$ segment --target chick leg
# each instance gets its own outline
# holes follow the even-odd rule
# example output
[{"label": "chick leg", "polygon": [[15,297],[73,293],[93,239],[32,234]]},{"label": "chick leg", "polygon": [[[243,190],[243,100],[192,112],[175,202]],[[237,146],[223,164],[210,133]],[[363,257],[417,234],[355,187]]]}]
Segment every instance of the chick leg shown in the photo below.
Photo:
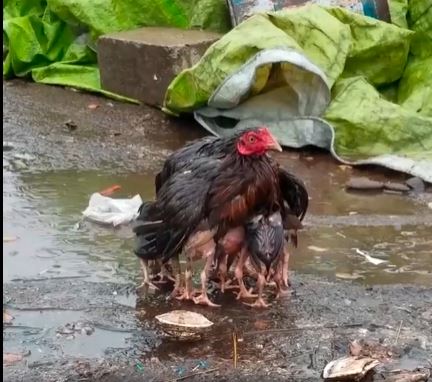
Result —
[{"label": "chick leg", "polygon": [[235,276],[237,280],[240,289],[238,293],[236,298],[238,300],[242,298],[253,298],[258,296],[250,292],[252,291],[248,291],[245,286],[243,278],[243,269],[248,256],[247,248],[243,247],[241,251],[240,256],[235,269]]},{"label": "chick leg", "polygon": [[144,260],[140,258],[139,260],[140,260],[141,267],[143,274],[143,280],[142,284],[139,285],[137,289],[144,288],[142,287],[147,287],[151,289],[159,289],[158,287],[153,284],[150,280],[148,269],[148,260]]},{"label": "chick leg", "polygon": [[227,269],[228,255],[225,253],[224,253],[220,261],[219,268],[220,288],[222,293],[226,292],[225,291],[226,283]]},{"label": "chick leg", "polygon": [[201,273],[201,294],[193,299],[196,305],[197,304],[206,305],[210,307],[220,307],[220,305],[218,305],[212,302],[209,298],[207,292],[207,282],[210,272],[211,267],[213,260],[214,250],[211,255],[207,255],[206,258],[206,262],[204,268]]},{"label": "chick leg", "polygon": [[264,299],[263,298],[263,293],[264,287],[266,283],[266,278],[264,274],[265,270],[261,270],[261,271],[258,275],[257,285],[258,287],[258,297],[256,301],[252,304],[245,304],[252,307],[257,308],[266,308],[270,306],[271,304],[266,303]]},{"label": "chick leg", "polygon": [[289,267],[289,262],[290,254],[288,250],[288,246],[287,243],[285,243],[283,251],[283,264],[282,275],[283,283],[285,287],[291,287],[291,283],[289,280],[289,271],[288,273]]},{"label": "chick leg", "polygon": [[276,299],[277,299],[283,296],[286,296],[290,294],[290,292],[285,285],[283,277],[284,277],[285,261],[285,252],[284,252],[278,262],[275,274],[274,275],[274,279],[276,286]]},{"label": "chick leg", "polygon": [[177,254],[172,258],[172,262],[174,273],[175,271],[175,282],[173,290],[168,298],[170,299],[171,298],[175,297],[179,294],[181,287],[181,268],[178,254]]},{"label": "chick leg", "polygon": [[[177,297],[175,297],[179,300],[191,300],[193,299],[193,295],[192,274],[192,264],[191,260],[188,255],[187,257],[186,255],[186,268],[184,277],[185,281],[185,286],[183,294]],[[180,276],[180,281],[181,279],[181,274]]]}]

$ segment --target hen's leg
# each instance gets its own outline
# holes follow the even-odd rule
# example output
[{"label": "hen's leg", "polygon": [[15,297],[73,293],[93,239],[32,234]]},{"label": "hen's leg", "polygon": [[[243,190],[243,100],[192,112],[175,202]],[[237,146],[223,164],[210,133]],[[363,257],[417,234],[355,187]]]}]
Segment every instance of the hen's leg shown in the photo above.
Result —
[{"label": "hen's leg", "polygon": [[140,258],[139,260],[140,260],[141,267],[143,274],[143,280],[142,284],[139,285],[137,289],[144,288],[142,287],[147,287],[151,289],[159,289],[158,287],[153,284],[150,280],[148,269],[148,260],[144,260]]},{"label": "hen's leg", "polygon": [[242,248],[239,259],[236,266],[235,271],[235,276],[238,282],[239,288],[240,289],[237,295],[237,299],[246,298],[253,298],[258,296],[251,293],[251,292],[246,289],[243,278],[243,269],[248,256],[248,253],[246,248]]},{"label": "hen's leg", "polygon": [[256,301],[252,304],[245,304],[252,307],[259,308],[266,308],[270,306],[271,304],[266,303],[264,299],[263,298],[263,293],[264,287],[266,283],[266,279],[263,271],[262,269],[258,276],[257,284],[258,288],[258,297]]},{"label": "hen's leg", "polygon": [[196,305],[197,304],[206,305],[212,307],[220,307],[220,305],[218,305],[212,302],[209,298],[207,292],[207,282],[210,272],[211,267],[213,260],[214,250],[213,253],[206,256],[206,262],[204,268],[201,273],[201,294],[193,299]]}]

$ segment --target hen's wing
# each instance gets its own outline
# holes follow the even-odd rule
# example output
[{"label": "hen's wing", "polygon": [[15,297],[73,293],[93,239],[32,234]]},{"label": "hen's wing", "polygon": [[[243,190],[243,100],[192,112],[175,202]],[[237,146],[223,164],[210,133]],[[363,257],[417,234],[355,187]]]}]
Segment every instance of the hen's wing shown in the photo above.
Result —
[{"label": "hen's wing", "polygon": [[171,232],[171,236],[163,252],[164,261],[168,259],[180,250],[188,238],[199,226],[202,221],[206,219],[205,208],[207,195],[213,179],[218,173],[218,169],[220,165],[220,160],[209,158],[196,159],[186,170],[174,173],[162,186],[159,192],[157,200],[152,207],[151,216],[159,217],[163,220],[165,229]]},{"label": "hen's wing", "polygon": [[202,138],[191,142],[168,156],[160,173],[157,174],[155,180],[156,194],[162,186],[174,173],[186,170],[189,166],[193,165],[195,160],[199,158],[207,158],[222,159],[235,149],[235,142],[240,134],[241,134],[245,131],[240,131],[225,137],[217,137],[211,136]]}]

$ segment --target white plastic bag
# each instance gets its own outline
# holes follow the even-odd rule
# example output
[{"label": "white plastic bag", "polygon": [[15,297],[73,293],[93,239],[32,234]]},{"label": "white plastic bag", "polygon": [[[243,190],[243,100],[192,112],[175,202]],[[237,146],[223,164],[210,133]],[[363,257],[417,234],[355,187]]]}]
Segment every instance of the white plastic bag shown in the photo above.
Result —
[{"label": "white plastic bag", "polygon": [[138,214],[138,210],[142,202],[140,195],[136,195],[130,199],[115,199],[101,195],[100,193],[93,193],[90,198],[88,207],[83,212],[84,217],[94,222],[116,226],[129,223],[137,218]]}]

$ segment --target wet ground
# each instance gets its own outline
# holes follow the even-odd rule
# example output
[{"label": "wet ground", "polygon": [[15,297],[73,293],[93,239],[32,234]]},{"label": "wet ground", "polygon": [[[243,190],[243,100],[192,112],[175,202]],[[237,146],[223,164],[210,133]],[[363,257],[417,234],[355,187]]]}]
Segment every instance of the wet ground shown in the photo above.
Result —
[{"label": "wet ground", "polygon": [[[214,296],[223,305],[222,309],[212,310],[186,305],[190,309],[204,314],[216,324],[208,339],[200,343],[179,345],[164,338],[154,323],[154,316],[183,306],[178,303],[168,303],[161,294],[136,294],[135,287],[140,281],[139,264],[131,252],[134,238],[129,227],[113,229],[83,221],[81,217],[91,194],[117,183],[123,187],[115,196],[127,198],[139,193],[144,199],[153,196],[153,177],[167,154],[189,140],[204,135],[203,130],[189,120],[171,120],[153,109],[121,103],[65,89],[14,81],[4,83],[3,225],[3,306],[15,318],[4,329],[4,352],[25,354],[23,360],[5,368],[5,380],[45,380],[170,380],[203,370],[214,371],[187,380],[222,380],[225,373],[225,380],[318,380],[325,363],[345,352],[350,339],[365,337],[397,345],[404,367],[427,366],[432,352],[432,210],[427,206],[432,200],[431,193],[403,195],[391,193],[347,192],[343,184],[352,176],[369,176],[374,179],[403,181],[407,176],[376,168],[353,169],[336,163],[327,153],[308,150],[285,152],[277,159],[306,181],[311,197],[311,207],[300,237],[300,245],[291,258],[294,295],[265,311],[257,312],[235,302],[232,297]],[[235,330],[240,338],[238,368],[232,366],[232,334]],[[385,261],[377,265],[368,261],[364,254]]]}]

